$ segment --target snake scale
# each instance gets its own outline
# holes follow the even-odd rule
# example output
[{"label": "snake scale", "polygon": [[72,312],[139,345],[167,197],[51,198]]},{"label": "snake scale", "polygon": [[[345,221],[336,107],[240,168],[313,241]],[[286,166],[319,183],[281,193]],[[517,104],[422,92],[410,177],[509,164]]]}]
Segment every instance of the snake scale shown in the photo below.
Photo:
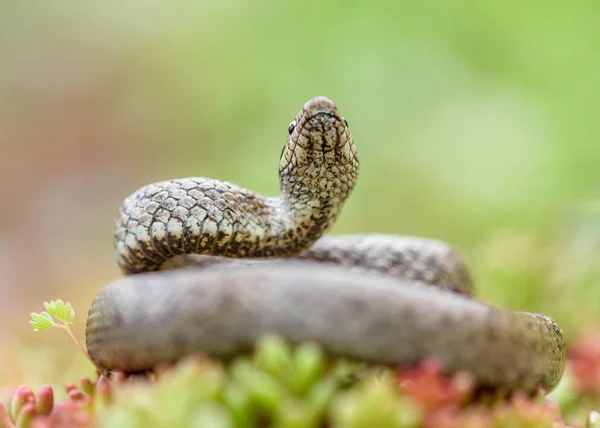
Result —
[{"label": "snake scale", "polygon": [[310,99],[289,126],[289,136],[281,154],[279,167],[281,197],[265,197],[230,183],[202,177],[168,180],[143,187],[126,198],[116,221],[114,241],[119,265],[125,276],[101,290],[90,307],[86,328],[86,345],[90,357],[102,370],[145,371],[162,362],[173,362],[189,354],[198,352],[225,359],[250,350],[264,334],[277,334],[292,343],[316,341],[329,355],[389,366],[417,363],[427,358],[436,358],[449,373],[465,370],[471,372],[480,386],[508,391],[552,389],[562,376],[565,354],[561,329],[547,316],[498,308],[471,297],[472,286],[469,272],[460,256],[444,242],[422,238],[384,235],[344,236],[323,236],[333,224],[356,182],[359,166],[355,144],[347,124],[332,101],[323,96]]}]

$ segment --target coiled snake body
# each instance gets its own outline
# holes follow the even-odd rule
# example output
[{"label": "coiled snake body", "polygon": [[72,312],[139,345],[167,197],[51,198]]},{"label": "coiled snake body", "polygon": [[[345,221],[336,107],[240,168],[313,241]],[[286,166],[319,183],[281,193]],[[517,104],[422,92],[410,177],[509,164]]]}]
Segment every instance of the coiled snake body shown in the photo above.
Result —
[{"label": "coiled snake body", "polygon": [[[309,100],[289,127],[289,136],[280,158],[281,197],[264,197],[230,183],[206,178],[188,178],[155,183],[137,190],[125,200],[116,223],[114,239],[118,263],[126,277],[107,286],[97,295],[89,311],[86,329],[86,345],[90,356],[102,370],[144,371],[162,362],[173,362],[191,353],[202,352],[217,357],[229,357],[248,350],[265,334],[278,334],[291,342],[316,341],[329,354],[384,365],[412,364],[427,358],[437,358],[448,372],[469,370],[481,386],[513,390],[552,389],[561,377],[564,361],[564,344],[560,328],[550,319],[542,315],[499,309],[470,297],[471,281],[465,264],[453,250],[442,242],[419,238],[378,235],[332,237],[323,235],[333,224],[356,181],[359,165],[355,145],[345,121],[332,101],[322,96]],[[196,268],[173,269],[188,265]]]}]

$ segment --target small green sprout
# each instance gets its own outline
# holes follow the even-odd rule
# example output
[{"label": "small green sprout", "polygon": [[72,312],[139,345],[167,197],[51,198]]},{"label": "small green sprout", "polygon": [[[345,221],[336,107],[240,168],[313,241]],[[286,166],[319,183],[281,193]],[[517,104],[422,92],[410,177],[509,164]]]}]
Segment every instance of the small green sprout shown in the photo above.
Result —
[{"label": "small green sprout", "polygon": [[[30,323],[35,331],[42,331],[51,327],[66,328],[72,325],[75,313],[70,303],[64,303],[61,299],[54,301],[44,302],[45,311],[40,313],[32,313],[31,315],[32,319]],[[54,319],[58,320],[60,324],[55,322]]]},{"label": "small green sprout", "polygon": [[71,331],[70,327],[73,323],[75,313],[70,303],[65,303],[59,299],[55,301],[44,302],[44,306],[46,310],[40,313],[31,313],[31,317],[30,324],[35,332],[43,331],[52,327],[58,328],[66,331],[86,357],[89,358],[88,354]]},{"label": "small green sprout", "polygon": [[46,312],[42,312],[41,314],[35,313],[31,314],[32,319],[30,323],[36,332],[45,330],[53,326],[54,322],[52,316]]}]

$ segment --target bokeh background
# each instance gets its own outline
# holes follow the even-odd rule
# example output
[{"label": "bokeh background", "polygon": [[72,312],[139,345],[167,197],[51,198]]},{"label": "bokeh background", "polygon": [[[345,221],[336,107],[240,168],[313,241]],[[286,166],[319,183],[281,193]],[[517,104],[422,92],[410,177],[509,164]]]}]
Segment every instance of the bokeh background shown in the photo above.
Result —
[{"label": "bokeh background", "polygon": [[[600,93],[600,3],[594,0],[550,3],[540,0],[399,2],[226,0],[207,2],[161,2],[153,0],[88,2],[65,0],[57,2],[0,1],[0,332],[1,382],[41,382],[91,369],[62,332],[33,333],[27,323],[30,312],[42,310],[42,301],[59,298],[70,301],[76,310],[75,333],[82,339],[86,312],[97,291],[119,276],[112,250],[112,221],[123,198],[143,184],[175,177],[207,176],[230,181],[265,194],[278,194],[277,164],[289,123],[308,98],[323,94],[335,100],[356,138],[361,162],[360,180],[332,233],[385,233],[419,235],[446,240],[464,252],[474,270],[480,297],[509,308],[545,312],[561,323],[569,340],[597,322],[600,288],[597,260],[600,247],[600,121],[598,117]],[[31,371],[42,354],[48,364]]]}]

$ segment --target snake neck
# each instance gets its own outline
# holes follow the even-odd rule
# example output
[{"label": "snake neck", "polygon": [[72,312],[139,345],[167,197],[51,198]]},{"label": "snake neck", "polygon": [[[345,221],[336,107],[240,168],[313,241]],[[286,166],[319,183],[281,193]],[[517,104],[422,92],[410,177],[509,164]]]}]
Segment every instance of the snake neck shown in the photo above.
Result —
[{"label": "snake neck", "polygon": [[[285,242],[286,246],[281,246],[278,250],[279,255],[295,255],[308,248],[321,236],[331,228],[339,215],[344,203],[349,196],[356,180],[358,170],[357,165],[350,165],[320,166],[311,165],[298,169],[293,176],[281,176],[282,195],[278,198],[270,198],[269,203],[274,208],[272,212],[278,217],[269,223],[277,226],[271,230],[277,242]],[[282,223],[281,218],[285,219]]]}]

